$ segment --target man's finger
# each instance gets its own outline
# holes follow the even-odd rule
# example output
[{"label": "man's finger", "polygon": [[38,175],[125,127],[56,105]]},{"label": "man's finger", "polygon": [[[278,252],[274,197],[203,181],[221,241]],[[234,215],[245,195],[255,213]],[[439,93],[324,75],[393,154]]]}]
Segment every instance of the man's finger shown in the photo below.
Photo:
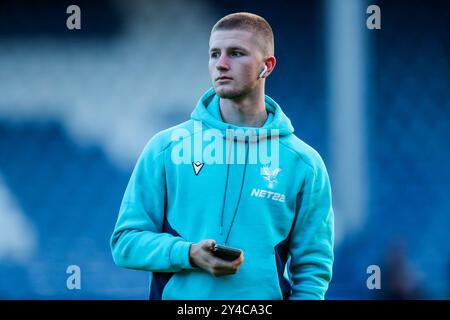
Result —
[{"label": "man's finger", "polygon": [[239,257],[232,261],[233,266],[238,266],[242,264],[244,260],[244,257],[242,253]]},{"label": "man's finger", "polygon": [[203,243],[202,244],[201,247],[205,249],[208,249],[209,250],[215,246],[216,242],[215,240],[205,240],[201,242]]}]

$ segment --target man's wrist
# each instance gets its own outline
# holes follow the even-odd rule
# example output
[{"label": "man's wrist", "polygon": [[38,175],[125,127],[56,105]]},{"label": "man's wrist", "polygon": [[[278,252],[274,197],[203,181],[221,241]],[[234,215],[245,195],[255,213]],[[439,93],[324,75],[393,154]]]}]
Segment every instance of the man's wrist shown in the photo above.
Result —
[{"label": "man's wrist", "polygon": [[191,267],[196,268],[198,267],[195,263],[192,258],[191,252],[192,244],[191,244],[189,248],[189,262],[191,266]]}]

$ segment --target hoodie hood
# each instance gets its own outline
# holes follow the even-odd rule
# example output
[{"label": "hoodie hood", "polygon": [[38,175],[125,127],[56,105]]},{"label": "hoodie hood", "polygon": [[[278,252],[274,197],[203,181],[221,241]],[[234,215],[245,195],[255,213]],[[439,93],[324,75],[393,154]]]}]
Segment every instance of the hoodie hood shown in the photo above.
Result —
[{"label": "hoodie hood", "polygon": [[217,112],[213,112],[212,108],[218,108],[219,98],[215,92],[214,88],[210,88],[199,100],[196,107],[191,115],[192,120],[202,121],[203,124],[211,128],[217,129],[221,131],[225,131],[228,129],[233,129],[235,130],[240,129],[249,130],[257,134],[261,129],[265,129],[267,137],[271,135],[271,130],[276,129],[278,130],[277,134],[280,136],[288,135],[293,133],[294,129],[288,117],[283,112],[278,104],[272,99],[269,96],[265,95],[265,101],[266,109],[269,115],[268,118],[263,126],[258,128],[252,127],[242,127],[223,122],[220,116],[220,110],[217,116]]}]

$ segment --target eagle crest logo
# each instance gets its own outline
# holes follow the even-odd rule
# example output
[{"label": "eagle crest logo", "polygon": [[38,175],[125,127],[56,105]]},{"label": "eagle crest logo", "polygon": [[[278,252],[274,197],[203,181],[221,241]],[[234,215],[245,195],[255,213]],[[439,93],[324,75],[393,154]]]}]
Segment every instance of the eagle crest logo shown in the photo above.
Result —
[{"label": "eagle crest logo", "polygon": [[261,166],[260,172],[263,178],[267,181],[269,190],[270,188],[271,190],[278,181],[277,180],[278,173],[282,171],[283,170],[279,168],[275,168],[271,170],[268,166],[263,166],[262,168]]}]

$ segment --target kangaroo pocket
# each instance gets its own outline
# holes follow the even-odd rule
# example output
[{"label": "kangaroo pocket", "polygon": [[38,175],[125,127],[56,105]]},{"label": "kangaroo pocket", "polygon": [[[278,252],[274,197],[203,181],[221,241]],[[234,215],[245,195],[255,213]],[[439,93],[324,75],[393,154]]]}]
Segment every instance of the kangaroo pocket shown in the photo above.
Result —
[{"label": "kangaroo pocket", "polygon": [[198,269],[191,269],[187,270],[183,270],[174,274],[164,288],[162,298],[164,300],[181,300],[214,299],[213,288],[212,288],[214,280],[213,276],[202,270]]},{"label": "kangaroo pocket", "polygon": [[253,300],[257,299],[266,300],[277,300],[282,298],[274,255],[270,253],[266,254],[263,259],[249,253],[245,258],[244,263],[237,274],[215,277],[205,271],[199,269],[189,270],[184,270],[173,275],[164,289],[162,299],[173,300],[185,299],[189,300],[214,299],[222,300],[245,299]]}]

